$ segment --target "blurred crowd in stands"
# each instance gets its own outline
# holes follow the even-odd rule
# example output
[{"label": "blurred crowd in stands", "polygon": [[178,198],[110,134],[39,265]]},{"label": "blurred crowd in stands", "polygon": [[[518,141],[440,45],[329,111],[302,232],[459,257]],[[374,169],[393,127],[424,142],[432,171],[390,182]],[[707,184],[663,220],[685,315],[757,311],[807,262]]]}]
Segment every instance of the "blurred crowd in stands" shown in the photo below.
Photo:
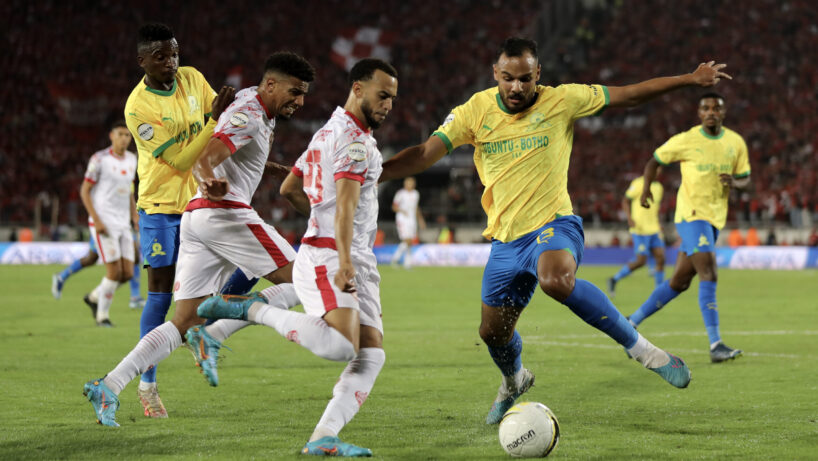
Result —
[{"label": "blurred crowd in stands", "polygon": [[[457,0],[430,4],[420,0],[373,2],[363,0],[250,3],[204,0],[193,4],[155,1],[78,1],[74,2],[9,0],[2,8],[6,21],[0,71],[4,84],[0,91],[0,226],[31,223],[35,205],[57,209],[57,221],[83,227],[86,218],[77,193],[89,155],[107,145],[107,125],[121,117],[125,99],[143,74],[136,62],[136,30],[142,22],[161,21],[173,26],[180,44],[182,64],[198,67],[216,89],[226,82],[238,87],[256,84],[265,56],[283,48],[305,55],[319,73],[302,108],[291,121],[279,123],[271,159],[291,164],[336,105],[343,105],[347,93],[346,71],[331,59],[332,42],[347,30],[366,26],[380,29],[399,73],[399,97],[389,120],[376,134],[385,155],[426,139],[454,106],[492,82],[490,65],[501,39],[514,34],[531,35],[541,43],[542,83],[548,85],[572,82],[624,85],[652,77],[693,71],[698,63],[712,59],[728,63],[735,80],[718,85],[729,107],[725,125],[743,135],[750,150],[753,189],[732,198],[730,222],[759,226],[777,223],[809,228],[818,222],[818,118],[813,115],[818,76],[818,10],[807,0],[748,0],[739,7],[726,0],[656,0],[648,5],[638,0],[586,0],[571,5],[571,15],[562,21],[574,25],[557,34],[535,27],[545,5],[535,0],[517,2]],[[633,110],[609,110],[602,116],[582,120],[577,125],[569,185],[576,211],[591,225],[624,225],[619,203],[629,181],[639,173],[654,149],[672,135],[697,124],[696,109],[700,89],[684,89]],[[422,206],[430,222],[483,221],[478,205],[482,188],[473,169],[460,167],[450,175],[438,169],[434,180],[419,180]],[[294,214],[277,193],[278,184],[264,180],[253,202],[264,218],[277,222],[292,219]],[[679,179],[678,168],[672,168],[662,176],[667,191],[661,215],[671,221]],[[383,219],[391,218],[389,203],[398,184],[390,184],[382,189]]]}]

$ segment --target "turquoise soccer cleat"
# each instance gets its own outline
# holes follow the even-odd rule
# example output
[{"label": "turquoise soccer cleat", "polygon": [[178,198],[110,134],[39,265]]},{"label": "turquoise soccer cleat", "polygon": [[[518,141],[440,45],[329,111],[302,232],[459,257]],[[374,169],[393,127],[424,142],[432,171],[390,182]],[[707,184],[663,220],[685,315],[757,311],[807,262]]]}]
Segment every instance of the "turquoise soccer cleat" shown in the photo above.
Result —
[{"label": "turquoise soccer cleat", "polygon": [[237,295],[217,295],[209,298],[199,305],[197,312],[199,317],[210,319],[230,319],[247,320],[248,312],[253,303],[257,302],[266,303],[266,299],[258,292],[254,292],[245,296]]},{"label": "turquoise soccer cleat", "polygon": [[92,404],[99,424],[112,427],[119,427],[119,425],[115,420],[115,413],[119,406],[118,396],[105,385],[102,378],[95,380],[91,380],[84,385],[83,395],[85,395]]},{"label": "turquoise soccer cleat", "polygon": [[670,359],[669,363],[663,366],[656,368],[647,368],[650,370],[658,374],[670,384],[678,388],[686,388],[691,380],[691,371],[682,359],[671,354],[667,353]]},{"label": "turquoise soccer cleat", "polygon": [[329,456],[352,457],[372,457],[372,450],[343,442],[337,437],[327,436],[312,442],[308,442],[303,448],[301,453],[306,455]]},{"label": "turquoise soccer cleat", "polygon": [[503,383],[498,390],[498,394],[486,418],[486,424],[499,424],[506,412],[513,406],[516,399],[529,390],[534,385],[535,377],[530,370],[523,368],[522,380],[516,387],[516,389],[510,389]]},{"label": "turquoise soccer cleat", "polygon": [[222,343],[208,334],[203,325],[198,325],[188,329],[185,336],[187,342],[187,346],[191,351],[195,360],[196,366],[200,368],[200,371],[211,386],[215,387],[219,384],[217,369],[217,361]]}]

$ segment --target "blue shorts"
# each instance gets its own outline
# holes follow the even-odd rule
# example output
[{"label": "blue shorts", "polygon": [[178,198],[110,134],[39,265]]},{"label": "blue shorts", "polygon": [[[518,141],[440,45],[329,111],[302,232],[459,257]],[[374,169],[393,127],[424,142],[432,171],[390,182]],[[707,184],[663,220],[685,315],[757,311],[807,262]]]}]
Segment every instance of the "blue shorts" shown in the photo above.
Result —
[{"label": "blue shorts", "polygon": [[641,235],[633,233],[632,237],[634,249],[636,255],[648,255],[653,248],[663,248],[665,245],[658,233],[647,235]]},{"label": "blue shorts", "polygon": [[707,221],[701,220],[687,222],[683,221],[675,224],[677,231],[681,238],[681,245],[680,250],[689,256],[695,253],[704,252],[715,252],[715,244],[720,231]]},{"label": "blue shorts", "polygon": [[177,260],[180,242],[180,225],[182,215],[172,214],[148,214],[141,210],[139,210],[140,220],[139,225],[141,250],[145,266],[158,268],[175,265]]},{"label": "blue shorts", "polygon": [[494,307],[525,307],[531,300],[537,285],[537,265],[540,254],[545,251],[554,250],[567,250],[573,255],[578,267],[581,262],[584,249],[584,235],[581,217],[571,215],[558,218],[538,229],[510,242],[505,243],[492,239],[490,255],[483,274],[481,299],[486,305]]}]

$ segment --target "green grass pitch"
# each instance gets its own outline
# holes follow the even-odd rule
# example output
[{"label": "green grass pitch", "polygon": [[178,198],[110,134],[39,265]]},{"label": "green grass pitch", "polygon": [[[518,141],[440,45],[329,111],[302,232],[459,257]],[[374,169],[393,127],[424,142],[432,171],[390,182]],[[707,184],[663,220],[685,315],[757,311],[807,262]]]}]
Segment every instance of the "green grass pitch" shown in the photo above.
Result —
[{"label": "green grass pitch", "polygon": [[[523,362],[537,375],[536,386],[520,400],[543,401],[561,420],[561,439],[552,459],[815,459],[818,455],[818,287],[815,271],[722,271],[718,295],[723,337],[729,345],[743,349],[746,355],[730,363],[710,364],[695,285],[639,329],[656,344],[683,357],[692,369],[693,381],[688,389],[677,390],[629,359],[614,342],[576,318],[569,310],[538,292],[518,324],[524,341]],[[323,361],[264,327],[247,327],[226,342],[232,349],[220,363],[220,387],[210,388],[194,367],[190,354],[182,348],[159,366],[160,391],[171,417],[153,421],[142,416],[134,381],[123,391],[117,416],[121,429],[97,426],[91,406],[81,394],[83,383],[106,373],[137,343],[139,312],[127,308],[127,287],[120,289],[110,315],[117,328],[97,329],[81,297],[103,276],[101,267],[89,268],[70,279],[59,302],[50,295],[50,276],[57,266],[0,266],[0,459],[302,459],[297,455],[324,409],[343,364]],[[341,434],[343,439],[372,449],[378,459],[437,460],[507,459],[498,441],[496,426],[485,426],[484,419],[501,379],[478,335],[481,268],[417,268],[410,271],[381,267],[387,362],[367,403]],[[652,281],[643,269],[619,283],[616,304],[627,315],[651,292]],[[578,275],[601,286],[616,267],[585,267]]]}]

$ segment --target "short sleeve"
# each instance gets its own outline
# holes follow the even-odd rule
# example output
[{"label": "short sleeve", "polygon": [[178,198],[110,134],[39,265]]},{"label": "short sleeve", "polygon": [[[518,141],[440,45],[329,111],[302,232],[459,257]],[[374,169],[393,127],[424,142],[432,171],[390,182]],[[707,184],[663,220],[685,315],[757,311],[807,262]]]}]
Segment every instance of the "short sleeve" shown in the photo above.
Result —
[{"label": "short sleeve", "polygon": [[212,103],[217,94],[212,88],[204,77],[200,72],[199,77],[201,80],[201,85],[203,97],[203,102],[202,104],[204,117],[208,118],[212,117]]},{"label": "short sleeve", "polygon": [[101,161],[100,156],[95,154],[90,159],[84,176],[84,180],[89,182],[95,185],[99,180],[101,169]]},{"label": "short sleeve", "polygon": [[473,144],[474,138],[472,107],[475,105],[473,98],[465,104],[458,106],[448,115],[440,126],[433,134],[441,139],[446,146],[448,152],[450,152],[458,146],[466,144]]},{"label": "short sleeve", "polygon": [[306,152],[299,156],[291,170],[294,175],[300,178],[303,178],[305,169],[306,171],[307,167],[305,158],[307,153]]},{"label": "short sleeve", "polygon": [[125,117],[128,128],[131,133],[139,151],[148,153],[155,158],[159,157],[163,154],[176,143],[176,139],[171,134],[161,123],[161,115],[158,108],[154,109],[146,109],[140,108],[130,112],[126,111]]},{"label": "short sleeve", "polygon": [[634,179],[630,184],[625,194],[625,197],[631,200],[638,198],[641,194],[642,190],[641,189],[638,179]]},{"label": "short sleeve", "polygon": [[609,103],[610,99],[607,87],[602,85],[566,84],[557,87],[563,94],[563,100],[566,105],[566,110],[573,120],[601,113],[606,108]]},{"label": "short sleeve", "polygon": [[336,151],[333,155],[332,161],[333,175],[335,181],[343,178],[355,180],[363,184],[368,167],[368,160],[370,153],[366,145],[362,142],[356,140],[345,145]]},{"label": "short sleeve", "polygon": [[685,133],[680,133],[670,138],[654,152],[654,157],[660,165],[666,165],[683,160],[682,156],[687,149],[686,146],[686,138]]},{"label": "short sleeve", "polygon": [[750,175],[751,169],[749,161],[748,150],[745,142],[740,136],[738,139],[738,146],[735,166],[734,167],[733,176],[740,179]]},{"label": "short sleeve", "polygon": [[259,121],[257,115],[245,104],[235,107],[231,105],[220,117],[214,133],[213,137],[221,140],[230,150],[233,153],[253,140],[259,129]]}]

